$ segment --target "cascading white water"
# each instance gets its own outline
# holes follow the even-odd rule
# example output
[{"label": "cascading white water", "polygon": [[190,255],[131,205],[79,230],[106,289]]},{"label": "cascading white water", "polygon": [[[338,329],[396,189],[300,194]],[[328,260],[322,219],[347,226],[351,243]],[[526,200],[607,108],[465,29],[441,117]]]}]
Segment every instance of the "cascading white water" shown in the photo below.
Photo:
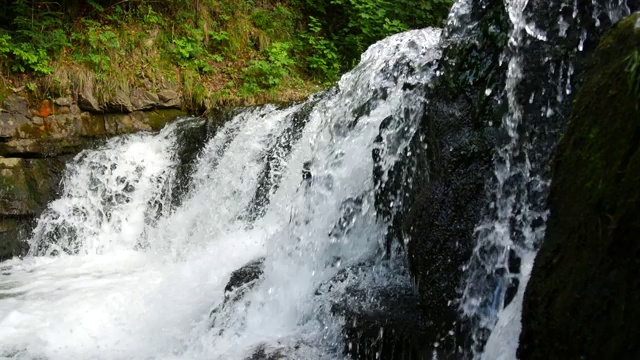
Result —
[{"label": "cascading white water", "polygon": [[79,254],[95,254],[114,251],[118,249],[132,249],[137,246],[143,246],[146,241],[145,227],[157,217],[162,215],[162,209],[167,207],[169,185],[173,179],[177,159],[172,158],[175,147],[175,140],[174,132],[176,124],[172,124],[156,136],[149,134],[143,134],[111,139],[98,151],[85,151],[80,154],[68,165],[63,182],[63,193],[60,198],[51,203],[39,220],[31,242],[30,255],[54,255],[60,253]]},{"label": "cascading white water", "polygon": [[[2,263],[0,283],[0,357],[19,359],[244,359],[260,347],[301,359],[344,357],[340,344],[341,318],[330,315],[324,296],[315,291],[344,268],[379,254],[386,224],[377,219],[374,207],[373,149],[384,148],[379,164],[386,171],[408,144],[425,107],[424,86],[431,80],[433,64],[439,57],[439,29],[423,29],[396,35],[375,44],[362,57],[361,64],[341,79],[337,90],[311,98],[307,103],[281,109],[269,106],[246,110],[230,120],[202,150],[191,178],[191,187],[177,208],[170,210],[171,186],[178,163],[175,131],[179,125],[193,120],[181,119],[158,134],[133,135],[114,139],[97,149],[84,151],[67,167],[63,194],[41,217],[31,240],[31,256]],[[221,308],[213,324],[209,312],[224,302],[224,287],[232,271],[259,257],[265,257],[263,279],[246,294],[244,300]],[[266,210],[248,219],[257,191],[267,192]],[[377,283],[386,276],[383,270],[367,277]],[[270,187],[261,186],[267,167]],[[299,137],[291,135],[295,126],[303,126]],[[284,140],[296,143],[276,149]],[[347,277],[352,283],[365,281],[356,277]],[[296,116],[308,116],[304,122],[298,122]],[[309,115],[299,115],[310,106]]]}]

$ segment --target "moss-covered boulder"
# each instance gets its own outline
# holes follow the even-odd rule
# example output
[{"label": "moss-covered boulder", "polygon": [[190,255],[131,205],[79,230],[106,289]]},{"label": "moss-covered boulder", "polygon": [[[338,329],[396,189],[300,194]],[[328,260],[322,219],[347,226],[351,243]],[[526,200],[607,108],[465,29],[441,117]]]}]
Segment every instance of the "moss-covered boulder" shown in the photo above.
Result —
[{"label": "moss-covered boulder", "polygon": [[640,224],[640,103],[636,94],[630,93],[626,57],[640,48],[640,15],[636,14],[622,21],[603,38],[573,109],[568,128],[558,148],[552,172],[552,184],[548,203],[551,212],[544,242],[537,257],[524,300],[519,355],[520,359],[607,359],[640,358]]}]

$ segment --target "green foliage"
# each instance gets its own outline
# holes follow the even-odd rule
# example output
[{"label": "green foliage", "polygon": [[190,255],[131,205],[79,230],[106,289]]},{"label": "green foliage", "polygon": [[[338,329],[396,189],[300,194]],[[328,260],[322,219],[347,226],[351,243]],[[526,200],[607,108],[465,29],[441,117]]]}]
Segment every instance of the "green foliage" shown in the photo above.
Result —
[{"label": "green foliage", "polygon": [[71,38],[78,45],[73,55],[76,61],[87,63],[97,71],[105,71],[111,69],[111,55],[118,52],[123,53],[118,36],[112,27],[107,25],[103,25],[96,21],[88,19],[82,19],[83,28],[84,32],[75,32],[71,34]]},{"label": "green foliage", "polygon": [[[202,30],[189,28],[186,32],[186,36],[174,39],[173,42],[174,46],[173,51],[178,63],[181,67],[195,70],[202,74],[214,71],[209,62],[212,61],[220,62],[224,58],[219,54],[213,54],[208,51],[204,43],[204,35]],[[226,34],[222,33],[210,32],[209,34],[218,42],[224,41]]]},{"label": "green foliage", "polygon": [[240,91],[247,94],[257,93],[266,90],[274,89],[280,85],[282,80],[290,74],[291,68],[295,62],[290,56],[289,52],[293,46],[291,42],[282,43],[276,42],[265,49],[266,59],[254,60],[249,63],[249,67],[242,73],[242,78],[245,82]]},{"label": "green foliage", "polygon": [[0,80],[22,73],[28,74],[20,81],[36,84],[38,89],[55,88],[57,93],[66,93],[75,83],[79,73],[95,81],[95,88],[108,93],[120,86],[154,86],[180,85],[188,101],[197,104],[223,98],[255,98],[265,99],[279,91],[294,90],[302,83],[308,89],[319,84],[329,85],[336,81],[341,73],[354,65],[362,52],[371,44],[391,34],[413,28],[440,24],[453,0],[266,0],[262,1],[250,0],[67,0],[55,1],[27,0],[0,0]]},{"label": "green foliage", "polygon": [[312,31],[316,36],[329,40],[337,51],[340,59],[341,70],[346,70],[355,65],[360,55],[368,46],[381,39],[395,33],[404,31],[410,28],[418,28],[428,26],[440,26],[454,0],[333,0],[321,2],[313,0],[297,0],[297,4],[305,15],[309,16],[312,24],[316,21],[321,26],[321,31]]},{"label": "green foliage", "polygon": [[304,59],[307,67],[307,71],[312,75],[322,80],[331,82],[336,80],[340,71],[340,59],[334,43],[320,35],[321,27],[320,21],[314,17],[310,17],[309,31],[299,35],[300,40],[299,44],[300,52],[304,55]]},{"label": "green foliage", "polygon": [[53,69],[49,66],[47,54],[44,49],[36,49],[31,43],[13,43],[12,38],[8,35],[0,35],[0,66],[9,69],[14,72],[19,72],[23,73],[28,71],[32,71],[39,75],[46,75],[52,73]]},{"label": "green foliage", "polygon": [[299,15],[291,11],[280,3],[277,3],[273,9],[259,8],[255,8],[251,14],[252,21],[257,28],[266,32],[267,35],[272,39],[276,41],[287,41],[291,39],[295,31],[295,27],[296,23],[299,19]]},{"label": "green foliage", "polygon": [[9,26],[0,26],[0,64],[3,68],[19,73],[32,72],[38,75],[45,75],[54,71],[49,64],[50,58],[59,54],[62,49],[70,44],[63,28],[61,17],[62,13],[47,3],[40,3],[24,0],[16,0],[2,6],[5,15]]}]

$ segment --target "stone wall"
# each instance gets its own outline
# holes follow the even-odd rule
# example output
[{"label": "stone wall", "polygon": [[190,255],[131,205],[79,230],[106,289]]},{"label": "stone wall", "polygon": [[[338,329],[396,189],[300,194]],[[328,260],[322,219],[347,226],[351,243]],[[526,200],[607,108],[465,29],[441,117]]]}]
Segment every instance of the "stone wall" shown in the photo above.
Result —
[{"label": "stone wall", "polygon": [[154,93],[138,89],[128,94],[117,94],[110,103],[99,103],[92,96],[80,94],[74,97],[67,97],[30,103],[20,94],[9,95],[0,106],[0,260],[23,254],[29,249],[24,241],[28,236],[35,219],[58,193],[61,178],[67,161],[84,148],[102,138],[141,131],[157,131],[168,121],[185,113],[181,108],[181,96],[173,90],[166,90]]}]

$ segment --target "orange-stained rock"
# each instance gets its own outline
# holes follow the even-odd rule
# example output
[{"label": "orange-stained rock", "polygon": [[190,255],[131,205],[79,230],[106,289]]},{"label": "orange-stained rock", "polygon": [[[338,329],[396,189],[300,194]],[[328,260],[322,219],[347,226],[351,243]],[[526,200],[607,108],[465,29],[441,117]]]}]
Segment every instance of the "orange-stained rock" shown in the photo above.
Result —
[{"label": "orange-stained rock", "polygon": [[52,114],[53,114],[53,106],[49,100],[43,100],[40,107],[40,111],[39,115],[42,117],[47,117]]}]

